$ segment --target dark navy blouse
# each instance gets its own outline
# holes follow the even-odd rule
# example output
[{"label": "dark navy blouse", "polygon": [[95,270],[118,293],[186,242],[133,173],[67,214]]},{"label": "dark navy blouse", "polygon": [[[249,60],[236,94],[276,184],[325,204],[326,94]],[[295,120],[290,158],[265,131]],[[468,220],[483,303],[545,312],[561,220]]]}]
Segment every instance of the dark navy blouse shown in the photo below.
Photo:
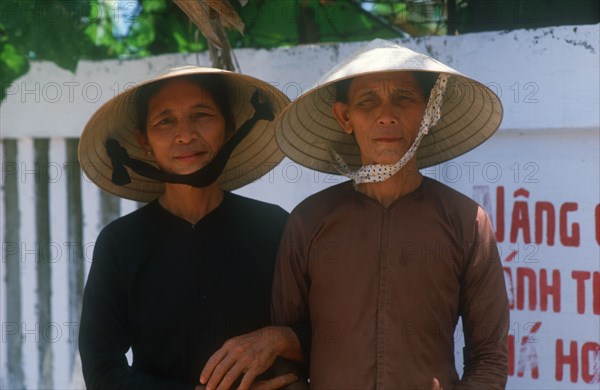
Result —
[{"label": "dark navy blouse", "polygon": [[[229,338],[252,331],[269,324],[270,300],[274,262],[287,213],[279,207],[225,192],[222,204],[194,225],[168,212],[155,201],[109,224],[100,234],[95,246],[93,260],[85,289],[79,341],[84,378],[88,388],[170,388],[193,389],[208,358]],[[133,355],[133,366],[128,365],[125,355],[131,347]]]}]

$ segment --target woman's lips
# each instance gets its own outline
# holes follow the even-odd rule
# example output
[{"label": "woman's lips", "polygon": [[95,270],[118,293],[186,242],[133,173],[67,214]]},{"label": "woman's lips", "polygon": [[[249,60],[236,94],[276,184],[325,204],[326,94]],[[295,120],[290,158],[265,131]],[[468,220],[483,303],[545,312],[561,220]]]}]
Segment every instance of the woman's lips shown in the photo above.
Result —
[{"label": "woman's lips", "polygon": [[174,158],[180,161],[187,161],[194,160],[201,157],[202,156],[208,152],[199,151],[197,152],[188,152],[175,156]]},{"label": "woman's lips", "polygon": [[401,138],[395,137],[379,137],[381,138],[377,138],[373,139],[377,142],[390,143],[398,142],[401,141]]}]

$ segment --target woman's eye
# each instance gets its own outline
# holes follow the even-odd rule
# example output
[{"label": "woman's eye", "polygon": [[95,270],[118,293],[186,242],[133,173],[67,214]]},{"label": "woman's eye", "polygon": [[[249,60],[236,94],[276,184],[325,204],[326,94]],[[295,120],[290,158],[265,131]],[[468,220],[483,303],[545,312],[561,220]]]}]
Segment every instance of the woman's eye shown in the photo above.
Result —
[{"label": "woman's eye", "polygon": [[359,100],[357,103],[358,106],[370,106],[375,104],[376,100],[373,98],[366,98]]},{"label": "woman's eye", "polygon": [[403,103],[412,102],[414,99],[412,97],[404,95],[394,98],[397,103]]},{"label": "woman's eye", "polygon": [[173,123],[173,120],[170,118],[162,118],[157,124],[161,126],[169,125],[169,124]]},{"label": "woman's eye", "polygon": [[193,116],[195,118],[199,118],[197,119],[203,118],[209,116],[209,114],[205,112],[196,112],[198,113],[194,113]]}]

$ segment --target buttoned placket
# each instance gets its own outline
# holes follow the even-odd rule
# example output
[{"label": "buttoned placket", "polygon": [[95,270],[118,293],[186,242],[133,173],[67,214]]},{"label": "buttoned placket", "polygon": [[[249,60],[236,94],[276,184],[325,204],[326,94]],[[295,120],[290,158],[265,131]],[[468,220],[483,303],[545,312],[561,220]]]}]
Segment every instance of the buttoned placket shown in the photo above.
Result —
[{"label": "buttoned placket", "polygon": [[386,359],[385,358],[386,348],[387,321],[388,297],[387,289],[388,277],[389,229],[391,213],[385,208],[381,207],[380,216],[379,246],[378,250],[377,295],[376,345],[376,389],[385,389],[385,382],[384,384]]}]

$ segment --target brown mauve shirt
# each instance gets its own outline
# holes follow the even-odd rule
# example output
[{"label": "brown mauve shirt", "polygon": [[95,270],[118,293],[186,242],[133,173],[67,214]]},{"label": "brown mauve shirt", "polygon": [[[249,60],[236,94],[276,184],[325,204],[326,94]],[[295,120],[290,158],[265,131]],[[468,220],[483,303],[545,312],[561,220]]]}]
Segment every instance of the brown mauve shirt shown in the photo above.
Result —
[{"label": "brown mauve shirt", "polygon": [[[308,198],[292,212],[284,232],[275,272],[272,309],[273,320],[279,325],[290,325],[299,336],[305,355],[310,362],[310,389],[431,389],[433,377],[439,378],[443,389],[500,389],[505,387],[507,372],[507,338],[509,314],[504,279],[493,230],[486,212],[469,198],[434,180],[425,178],[419,188],[385,208],[375,200],[355,190],[350,181],[334,186]],[[465,341],[463,377],[460,381],[455,369],[454,342],[463,336]],[[463,326],[455,329],[460,315]]]}]

